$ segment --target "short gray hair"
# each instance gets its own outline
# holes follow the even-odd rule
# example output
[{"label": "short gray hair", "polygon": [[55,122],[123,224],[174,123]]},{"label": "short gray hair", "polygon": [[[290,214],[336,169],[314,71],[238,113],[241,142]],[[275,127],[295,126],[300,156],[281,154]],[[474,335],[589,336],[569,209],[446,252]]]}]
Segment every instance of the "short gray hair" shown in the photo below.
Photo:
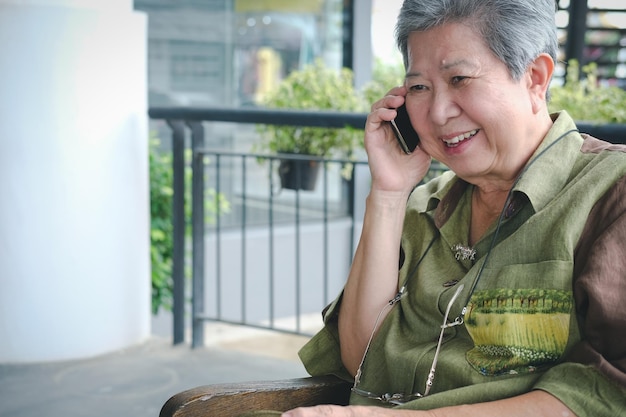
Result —
[{"label": "short gray hair", "polygon": [[512,78],[519,81],[531,62],[541,53],[548,53],[556,63],[558,48],[558,43],[555,19],[555,0],[405,0],[401,9],[395,29],[396,41],[404,60],[405,68],[408,68],[408,38],[411,32],[428,30],[446,23],[460,23],[471,24],[483,38],[490,49],[507,67]]}]

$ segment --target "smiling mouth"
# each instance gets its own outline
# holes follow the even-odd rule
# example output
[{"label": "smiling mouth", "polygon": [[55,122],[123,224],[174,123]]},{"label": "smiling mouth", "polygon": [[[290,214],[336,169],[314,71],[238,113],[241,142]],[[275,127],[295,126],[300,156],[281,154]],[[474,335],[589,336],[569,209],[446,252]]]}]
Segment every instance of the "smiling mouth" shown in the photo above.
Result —
[{"label": "smiling mouth", "polygon": [[453,147],[457,146],[462,142],[476,135],[479,131],[479,129],[474,129],[476,130],[473,130],[457,136],[448,140],[444,140],[444,141],[448,147]]}]

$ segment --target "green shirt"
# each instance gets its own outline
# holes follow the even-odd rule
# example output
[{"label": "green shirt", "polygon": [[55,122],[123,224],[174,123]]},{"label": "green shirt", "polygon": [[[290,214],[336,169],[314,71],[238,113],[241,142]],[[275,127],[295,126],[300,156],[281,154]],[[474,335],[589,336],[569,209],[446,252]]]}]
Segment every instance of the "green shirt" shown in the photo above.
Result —
[{"label": "green shirt", "polygon": [[[581,266],[581,241],[599,239],[595,235],[614,226],[589,228],[589,217],[598,201],[604,198],[626,174],[626,147],[597,146],[601,142],[578,133],[570,116],[562,112],[513,188],[512,202],[506,207],[497,234],[495,224],[475,246],[475,260],[455,258],[454,245],[467,245],[471,212],[471,185],[449,172],[415,189],[408,201],[402,240],[403,262],[399,272],[399,286],[406,285],[407,293],[384,320],[367,354],[359,388],[377,394],[423,392],[432,361],[445,309],[456,288],[454,281],[465,285],[451,311],[450,319],[460,316],[463,306],[468,306],[463,325],[448,328],[440,353],[434,383],[428,396],[399,406],[403,408],[422,409],[489,401],[518,395],[534,389],[543,389],[560,399],[579,416],[615,416],[626,409],[625,355],[626,337],[622,335],[613,358],[607,358],[600,342],[587,340],[587,328],[607,325],[597,338],[608,341],[616,335],[607,334],[612,328],[626,330],[625,310],[614,303],[597,318],[590,317],[593,311],[587,307],[603,303],[600,294],[590,295],[589,287],[594,287],[606,277],[606,273]],[[311,375],[333,374],[352,380],[340,361],[337,324],[339,297],[325,313],[325,327],[299,352],[303,363]],[[606,288],[602,294],[617,291],[622,301],[626,295],[626,264],[622,263],[610,272],[618,288]],[[626,242],[626,214],[619,218],[618,233],[612,233],[612,245]],[[352,393],[351,404],[383,405]],[[586,247],[584,261],[594,254]],[[574,291],[579,277],[583,287]]]}]

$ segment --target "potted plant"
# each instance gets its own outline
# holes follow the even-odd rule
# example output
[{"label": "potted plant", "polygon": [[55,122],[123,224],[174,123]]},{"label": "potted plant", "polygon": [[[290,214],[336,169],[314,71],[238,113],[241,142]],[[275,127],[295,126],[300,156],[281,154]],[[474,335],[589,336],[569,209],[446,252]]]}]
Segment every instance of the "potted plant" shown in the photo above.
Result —
[{"label": "potted plant", "polygon": [[[309,110],[334,110],[348,112],[354,112],[363,109],[363,101],[353,85],[353,72],[346,68],[336,70],[326,67],[320,59],[313,63],[291,73],[261,102],[264,106],[271,108]],[[350,157],[362,139],[362,131],[351,128],[338,129],[334,128],[269,125],[259,125],[258,130],[261,134],[261,142],[255,147],[278,154],[301,155],[320,157],[337,156]],[[282,188],[313,190],[320,164],[318,159],[292,159],[282,159],[279,166]]]}]

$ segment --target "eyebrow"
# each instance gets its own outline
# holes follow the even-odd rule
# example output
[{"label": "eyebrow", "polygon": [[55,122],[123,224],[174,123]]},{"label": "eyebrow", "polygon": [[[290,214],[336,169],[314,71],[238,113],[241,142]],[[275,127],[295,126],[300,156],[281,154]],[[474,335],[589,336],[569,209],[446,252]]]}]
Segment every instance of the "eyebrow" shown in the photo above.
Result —
[{"label": "eyebrow", "polygon": [[[466,65],[473,68],[476,68],[476,65],[469,61],[465,59],[461,58],[462,59],[455,60],[450,62],[444,63],[438,68],[443,71],[456,67],[463,65]],[[405,74],[405,79],[412,77],[418,77],[422,75],[422,73],[417,71],[415,72],[410,72]]]},{"label": "eyebrow", "polygon": [[462,58],[448,63],[446,63],[440,66],[441,71],[442,70],[447,70],[451,68],[459,66],[464,65],[472,67],[476,67],[476,65],[466,59]]}]

